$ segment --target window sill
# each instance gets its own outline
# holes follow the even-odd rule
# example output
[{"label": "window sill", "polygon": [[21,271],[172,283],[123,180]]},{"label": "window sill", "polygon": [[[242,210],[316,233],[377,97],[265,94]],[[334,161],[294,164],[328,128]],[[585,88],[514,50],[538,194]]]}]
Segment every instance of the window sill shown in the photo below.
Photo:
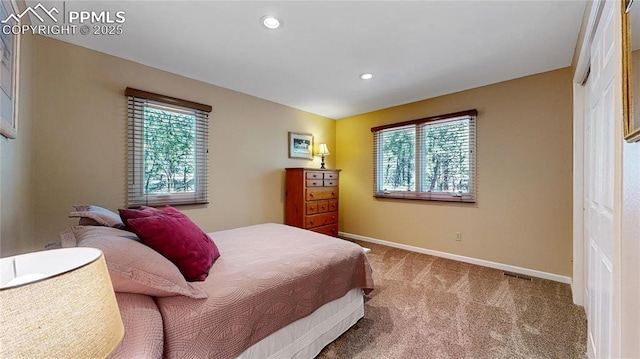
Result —
[{"label": "window sill", "polygon": [[467,203],[476,203],[476,199],[469,195],[457,196],[453,196],[449,194],[431,194],[399,193],[391,193],[387,194],[379,193],[374,194],[374,198],[387,199],[415,200],[422,201],[450,202]]},{"label": "window sill", "polygon": [[159,207],[169,206],[176,207],[180,206],[199,205],[205,205],[210,203],[207,201],[172,201],[168,200],[166,201],[136,201],[128,205],[128,208],[139,208],[140,206]]}]

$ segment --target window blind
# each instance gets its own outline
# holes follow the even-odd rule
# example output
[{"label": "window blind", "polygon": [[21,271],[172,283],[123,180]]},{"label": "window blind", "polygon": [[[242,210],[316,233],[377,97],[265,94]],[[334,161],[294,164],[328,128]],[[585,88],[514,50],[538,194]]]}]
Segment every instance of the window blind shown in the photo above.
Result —
[{"label": "window blind", "polygon": [[422,171],[421,195],[434,199],[447,200],[457,200],[471,202],[475,201],[475,119],[471,116],[465,116],[456,118],[435,121],[423,124],[420,129],[420,134],[422,150]]},{"label": "window blind", "polygon": [[374,165],[376,169],[374,175],[377,186],[376,192],[383,194],[397,193],[416,190],[416,178],[415,174],[416,162],[415,152],[416,134],[416,125],[407,125],[383,130],[374,133]]},{"label": "window blind", "polygon": [[462,112],[436,116],[377,127],[373,128],[374,196],[378,197],[467,202],[476,202],[476,158],[475,154],[476,140],[476,109]]},{"label": "window blind", "polygon": [[202,204],[208,202],[208,131],[210,106],[198,104],[128,88],[125,93],[128,97],[128,191],[127,202],[129,207],[163,205]]}]

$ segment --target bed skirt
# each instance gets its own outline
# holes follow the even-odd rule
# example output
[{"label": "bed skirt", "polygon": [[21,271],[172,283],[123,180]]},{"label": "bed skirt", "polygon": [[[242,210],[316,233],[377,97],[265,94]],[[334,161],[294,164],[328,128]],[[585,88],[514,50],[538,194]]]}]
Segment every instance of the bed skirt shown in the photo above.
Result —
[{"label": "bed skirt", "polygon": [[323,305],[311,314],[292,323],[278,330],[247,349],[236,358],[239,359],[262,358],[268,359],[285,358],[295,358],[306,359],[316,357],[324,347],[333,341],[346,331],[364,316],[364,302],[362,289],[355,288],[347,292],[344,296]]}]

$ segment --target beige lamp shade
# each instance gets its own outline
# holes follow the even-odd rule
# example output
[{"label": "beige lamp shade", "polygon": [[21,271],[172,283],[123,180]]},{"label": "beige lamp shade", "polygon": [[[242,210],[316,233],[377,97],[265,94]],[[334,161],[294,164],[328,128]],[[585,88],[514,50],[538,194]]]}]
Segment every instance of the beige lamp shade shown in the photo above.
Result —
[{"label": "beige lamp shade", "polygon": [[325,169],[325,156],[330,155],[330,153],[326,144],[322,143],[318,145],[318,151],[317,155],[321,157],[321,169]]},{"label": "beige lamp shade", "polygon": [[124,334],[124,329],[102,251],[92,248],[65,248],[31,253],[0,259],[0,358],[103,358],[109,355],[118,345]]},{"label": "beige lamp shade", "polygon": [[330,153],[326,144],[322,143],[323,144],[319,144],[318,152],[317,155],[321,155],[325,156],[330,155]]}]

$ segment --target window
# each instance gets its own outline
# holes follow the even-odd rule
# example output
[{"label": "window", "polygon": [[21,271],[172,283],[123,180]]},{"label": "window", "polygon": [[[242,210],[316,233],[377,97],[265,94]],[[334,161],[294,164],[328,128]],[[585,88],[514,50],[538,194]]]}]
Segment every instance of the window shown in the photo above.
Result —
[{"label": "window", "polygon": [[126,88],[125,93],[128,99],[128,206],[198,204],[207,203],[208,116],[212,109],[210,106],[151,93],[130,88]]},{"label": "window", "polygon": [[374,143],[374,197],[380,197],[444,201],[475,202],[475,122],[477,115],[476,109],[372,128]]}]

